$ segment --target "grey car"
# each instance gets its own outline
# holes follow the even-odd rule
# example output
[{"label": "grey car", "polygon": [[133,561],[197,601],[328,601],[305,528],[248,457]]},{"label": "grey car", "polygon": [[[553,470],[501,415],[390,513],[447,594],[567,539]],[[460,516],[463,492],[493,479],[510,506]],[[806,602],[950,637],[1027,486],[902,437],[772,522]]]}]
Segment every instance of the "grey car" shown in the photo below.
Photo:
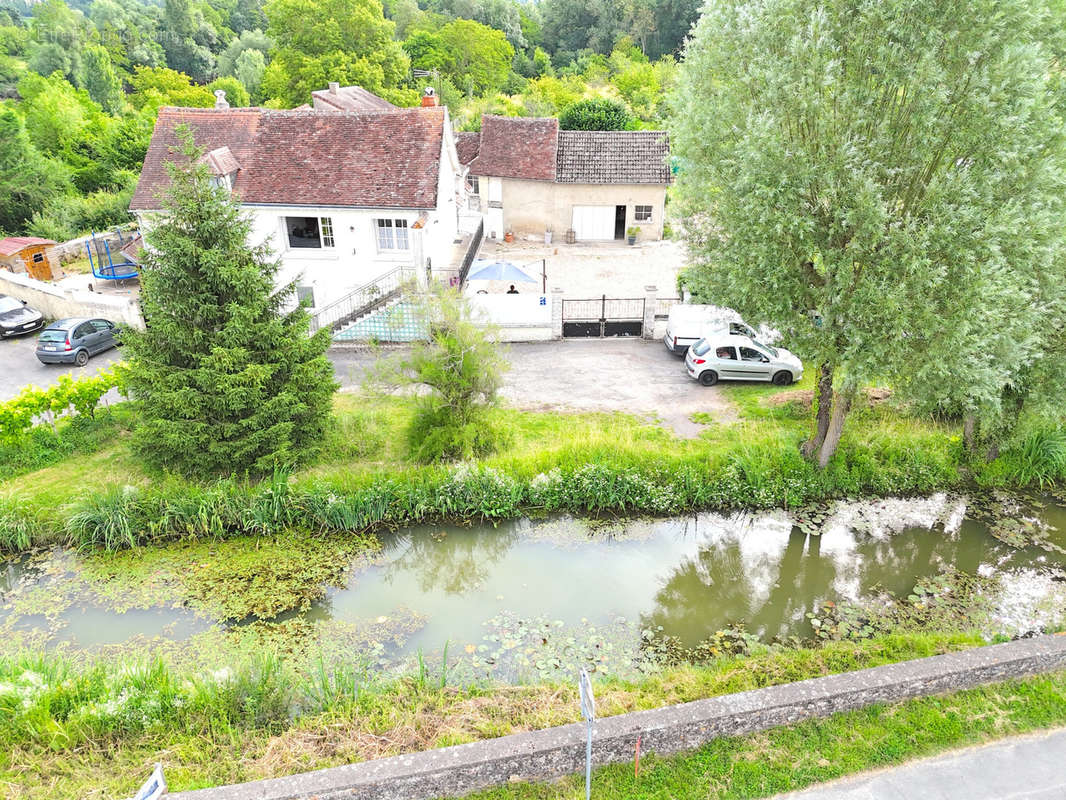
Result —
[{"label": "grey car", "polygon": [[37,358],[44,364],[59,363],[71,363],[81,366],[85,365],[91,356],[110,349],[118,345],[115,335],[116,331],[115,324],[105,319],[97,318],[78,318],[60,320],[51,324],[40,333],[36,350]]},{"label": "grey car", "polygon": [[43,327],[46,321],[42,313],[29,306],[26,302],[4,294],[0,294],[0,339],[30,333]]}]

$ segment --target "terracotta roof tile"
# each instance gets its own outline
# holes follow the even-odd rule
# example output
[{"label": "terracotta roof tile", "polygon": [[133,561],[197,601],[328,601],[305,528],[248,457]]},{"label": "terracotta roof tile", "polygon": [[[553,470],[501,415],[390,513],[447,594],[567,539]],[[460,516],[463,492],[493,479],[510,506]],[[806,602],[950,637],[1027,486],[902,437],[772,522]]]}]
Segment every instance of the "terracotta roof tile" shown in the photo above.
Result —
[{"label": "terracotta roof tile", "polygon": [[131,206],[132,211],[159,209],[158,193],[168,184],[165,166],[178,142],[175,129],[184,122],[193,130],[195,144],[211,151],[227,146],[240,167],[232,191],[246,203],[293,205],[403,208],[433,208],[436,204],[445,111],[441,108],[400,109],[387,113],[324,113],[313,111],[279,111],[264,109],[190,109],[162,108],[159,114]]},{"label": "terracotta roof tile", "polygon": [[668,133],[661,131],[560,131],[558,139],[556,180],[561,183],[607,184],[669,184],[670,180]]},{"label": "terracotta roof tile", "polygon": [[336,91],[329,89],[312,91],[312,102],[316,110],[325,111],[344,111],[367,112],[397,110],[397,106],[365,89],[359,86],[338,87]]},{"label": "terracotta roof tile", "polygon": [[455,135],[456,146],[459,160],[462,165],[469,165],[478,154],[480,139],[480,132],[457,132]]},{"label": "terracotta roof tile", "polygon": [[471,175],[553,181],[556,176],[556,152],[559,132],[557,118],[533,118],[505,117],[486,115],[482,117],[481,137],[478,154],[469,165]]},{"label": "terracotta roof tile", "polygon": [[9,237],[0,240],[0,255],[6,256],[15,254],[28,247],[34,245],[55,245],[56,241],[35,237]]},{"label": "terracotta roof tile", "polygon": [[223,146],[205,154],[204,159],[208,165],[213,175],[220,176],[225,176],[237,171],[240,167],[240,164],[227,146]]}]

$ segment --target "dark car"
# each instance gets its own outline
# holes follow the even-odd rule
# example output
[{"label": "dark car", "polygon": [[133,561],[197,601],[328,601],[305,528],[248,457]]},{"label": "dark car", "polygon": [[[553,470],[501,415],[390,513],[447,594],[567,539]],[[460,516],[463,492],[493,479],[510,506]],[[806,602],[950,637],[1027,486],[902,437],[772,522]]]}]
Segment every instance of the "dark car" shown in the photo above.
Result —
[{"label": "dark car", "polygon": [[89,319],[80,318],[60,320],[51,324],[41,332],[35,353],[42,363],[73,363],[79,366],[85,365],[91,356],[115,347],[118,343],[115,337],[116,325],[108,320],[97,318]]},{"label": "dark car", "polygon": [[0,294],[0,337],[4,338],[33,332],[45,326],[45,319],[42,313],[28,306],[25,302],[4,294]]}]

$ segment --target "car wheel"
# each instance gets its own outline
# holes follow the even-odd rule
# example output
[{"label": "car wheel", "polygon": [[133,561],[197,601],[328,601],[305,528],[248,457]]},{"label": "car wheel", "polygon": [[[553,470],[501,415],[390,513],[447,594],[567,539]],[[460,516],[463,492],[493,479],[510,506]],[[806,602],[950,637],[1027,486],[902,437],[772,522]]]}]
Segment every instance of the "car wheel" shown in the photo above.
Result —
[{"label": "car wheel", "polygon": [[718,381],[718,374],[712,370],[706,370],[699,375],[699,382],[704,386],[714,386]]},{"label": "car wheel", "polygon": [[75,357],[74,363],[78,366],[85,366],[89,359],[89,353],[85,350],[79,350]]},{"label": "car wheel", "polygon": [[793,377],[791,373],[787,371],[779,371],[772,377],[772,383],[777,386],[787,386],[793,384]]}]

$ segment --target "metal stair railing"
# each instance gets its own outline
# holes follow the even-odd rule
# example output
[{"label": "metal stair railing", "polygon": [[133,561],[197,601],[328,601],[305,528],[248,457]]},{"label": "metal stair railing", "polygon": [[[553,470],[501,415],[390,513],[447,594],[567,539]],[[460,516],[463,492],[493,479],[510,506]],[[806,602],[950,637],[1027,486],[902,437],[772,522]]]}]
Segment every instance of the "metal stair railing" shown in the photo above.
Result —
[{"label": "metal stair railing", "polygon": [[404,285],[414,280],[416,275],[414,266],[402,266],[392,270],[355,289],[343,297],[325,306],[311,316],[310,327],[312,334],[325,326],[334,330],[383,305],[402,294]]}]

